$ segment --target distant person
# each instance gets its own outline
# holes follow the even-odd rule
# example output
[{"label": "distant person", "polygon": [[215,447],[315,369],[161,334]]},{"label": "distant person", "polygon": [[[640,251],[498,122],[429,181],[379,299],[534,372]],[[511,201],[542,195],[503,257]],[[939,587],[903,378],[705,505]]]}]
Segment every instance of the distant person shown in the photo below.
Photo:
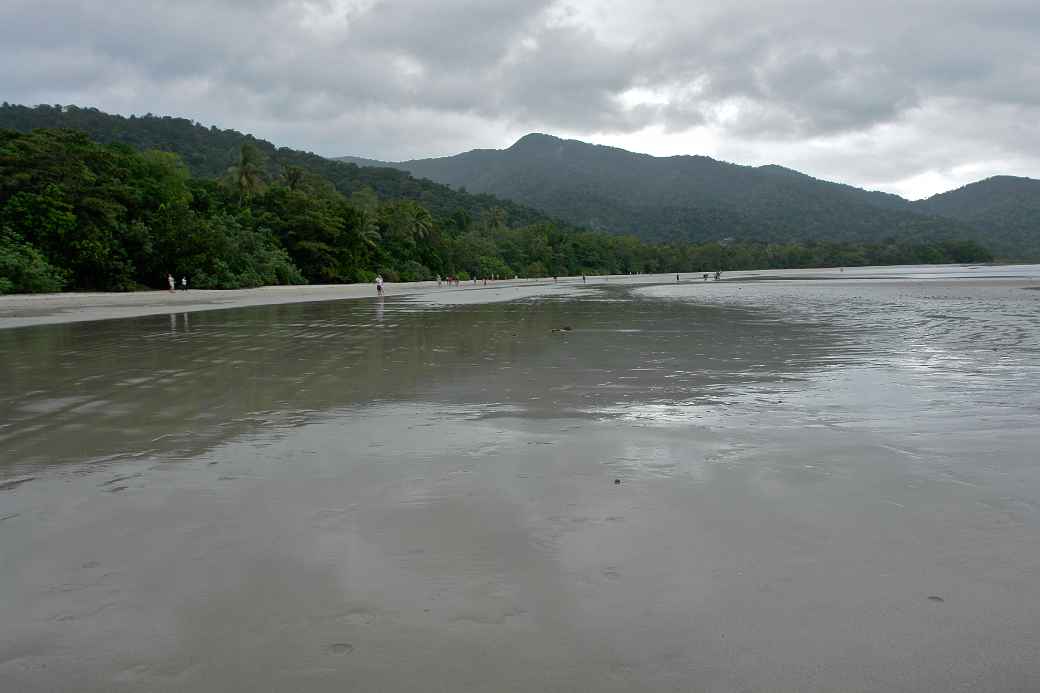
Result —
[{"label": "distant person", "polygon": [[678,273],[676,275],[676,281],[677,283],[680,282],[680,277]]},{"label": "distant person", "polygon": [[437,287],[440,288],[442,285],[442,281],[441,277],[438,273],[436,276]]},{"label": "distant person", "polygon": [[181,282],[181,288],[184,292],[188,290],[188,281],[186,277],[182,275]]},{"label": "distant person", "polygon": [[715,276],[715,280],[717,281],[721,279],[721,275],[722,275],[721,271],[716,271]]},{"label": "distant person", "polygon": [[703,279],[706,283],[708,281],[709,275],[708,273],[704,273],[703,275]]},{"label": "distant person", "polygon": [[554,274],[553,279],[554,283],[557,283],[558,281],[557,275],[556,277]]},{"label": "distant person", "polygon": [[167,277],[167,281],[169,289],[171,293],[175,292],[175,281],[172,275],[168,273]]},{"label": "distant person", "polygon": [[583,283],[587,283],[586,275],[584,274],[582,274],[582,277]]},{"label": "distant person", "polygon": [[384,292],[384,281],[381,275],[377,274],[375,282],[376,283],[377,293],[378,296],[382,296]]}]

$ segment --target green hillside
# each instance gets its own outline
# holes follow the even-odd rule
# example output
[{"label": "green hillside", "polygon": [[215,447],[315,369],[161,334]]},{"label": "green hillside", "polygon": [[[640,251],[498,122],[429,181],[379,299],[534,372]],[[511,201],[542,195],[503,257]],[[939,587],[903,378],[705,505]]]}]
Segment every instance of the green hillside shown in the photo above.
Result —
[{"label": "green hillside", "polygon": [[[630,233],[653,240],[757,239],[766,241],[811,240],[866,242],[892,237],[927,239],[962,237],[993,243],[1006,255],[1024,257],[1040,253],[1040,235],[1028,220],[1037,218],[1028,205],[1038,203],[1034,192],[1007,201],[1007,205],[980,213],[947,214],[944,206],[913,203],[897,196],[820,180],[780,166],[745,167],[700,156],[657,157],[533,133],[504,150],[476,150],[455,156],[388,164],[422,177],[475,192],[490,193],[530,205],[572,223],[616,233]],[[1024,222],[1012,228],[1009,221]]]},{"label": "green hillside", "polygon": [[914,209],[931,214],[955,219],[977,230],[979,238],[984,238],[987,246],[1003,254],[1025,260],[1040,261],[1040,180],[1021,177],[996,176],[913,203]]},{"label": "green hillside", "polygon": [[[492,278],[590,274],[698,272],[719,270],[990,261],[989,250],[967,239],[891,239],[867,243],[812,241],[806,243],[749,241],[652,243],[632,236],[589,231],[555,221],[530,207],[451,189],[395,169],[361,167],[275,146],[234,131],[206,128],[186,120],[160,117],[124,118],[72,107],[24,107],[4,105],[0,111],[0,294],[73,290],[119,291],[167,287],[171,277],[182,278],[193,288],[239,288],[274,284],[372,281],[377,273],[392,281],[415,281],[447,276]],[[727,223],[723,216],[705,223]]]},{"label": "green hillside", "polygon": [[0,108],[0,128],[26,132],[39,128],[66,128],[86,133],[92,140],[102,143],[122,143],[141,150],[153,149],[177,154],[195,178],[217,178],[236,162],[243,142],[252,141],[265,156],[268,176],[276,177],[286,166],[297,166],[332,182],[338,191],[347,196],[367,188],[373,190],[380,198],[413,200],[420,203],[435,216],[443,219],[459,214],[476,219],[488,213],[504,214],[507,225],[514,226],[550,221],[546,214],[514,202],[487,195],[466,194],[429,180],[419,180],[395,168],[365,168],[335,161],[308,152],[276,147],[271,143],[237,131],[204,126],[187,119],[153,115],[124,117],[105,113],[93,108],[81,108],[74,106],[43,106],[29,107],[4,103]]}]

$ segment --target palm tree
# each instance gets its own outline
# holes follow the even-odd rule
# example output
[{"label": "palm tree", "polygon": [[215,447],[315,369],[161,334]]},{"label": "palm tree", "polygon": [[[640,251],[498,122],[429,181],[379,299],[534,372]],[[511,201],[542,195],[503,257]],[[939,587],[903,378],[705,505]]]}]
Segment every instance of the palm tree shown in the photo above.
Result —
[{"label": "palm tree", "polygon": [[423,240],[427,238],[433,229],[434,223],[433,218],[429,211],[424,207],[416,203],[412,203],[410,211],[410,225],[413,236],[418,240]]},{"label": "palm tree", "polygon": [[357,232],[359,238],[364,245],[372,249],[376,248],[381,238],[377,216],[375,212],[365,209],[359,209],[359,215],[360,221]]},{"label": "palm tree", "polygon": [[384,221],[391,237],[406,245],[413,246],[418,242],[428,237],[434,226],[433,218],[423,206],[411,200],[399,200],[387,204],[384,208]]},{"label": "palm tree", "polygon": [[228,168],[227,177],[231,185],[238,191],[240,204],[244,203],[253,195],[263,190],[265,186],[264,174],[266,159],[263,153],[253,142],[247,140],[241,145],[239,162]]},{"label": "palm tree", "polygon": [[379,204],[378,199],[374,191],[367,187],[351,194],[350,203],[357,211],[359,216],[359,222],[357,232],[359,238],[364,246],[370,249],[375,249],[381,239],[379,228],[378,208]]}]

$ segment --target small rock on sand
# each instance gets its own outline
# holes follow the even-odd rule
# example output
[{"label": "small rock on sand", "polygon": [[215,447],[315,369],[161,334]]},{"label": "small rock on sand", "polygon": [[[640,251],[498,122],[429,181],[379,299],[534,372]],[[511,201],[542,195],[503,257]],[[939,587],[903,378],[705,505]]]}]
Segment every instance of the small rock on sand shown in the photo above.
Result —
[{"label": "small rock on sand", "polygon": [[329,654],[338,655],[345,655],[351,653],[355,647],[349,643],[335,643],[328,646],[327,651]]}]

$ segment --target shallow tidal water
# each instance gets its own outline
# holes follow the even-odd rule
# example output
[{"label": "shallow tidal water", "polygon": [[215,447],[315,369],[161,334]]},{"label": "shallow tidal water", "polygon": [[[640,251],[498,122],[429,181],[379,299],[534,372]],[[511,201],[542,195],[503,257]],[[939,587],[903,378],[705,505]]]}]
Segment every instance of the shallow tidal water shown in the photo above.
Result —
[{"label": "shallow tidal water", "polygon": [[452,290],[427,298],[322,302],[0,330],[0,691],[163,691],[1040,691],[1040,289],[1040,267],[1013,268],[896,268],[795,275],[745,273],[723,281],[603,281],[515,301],[482,303],[480,291]]}]

